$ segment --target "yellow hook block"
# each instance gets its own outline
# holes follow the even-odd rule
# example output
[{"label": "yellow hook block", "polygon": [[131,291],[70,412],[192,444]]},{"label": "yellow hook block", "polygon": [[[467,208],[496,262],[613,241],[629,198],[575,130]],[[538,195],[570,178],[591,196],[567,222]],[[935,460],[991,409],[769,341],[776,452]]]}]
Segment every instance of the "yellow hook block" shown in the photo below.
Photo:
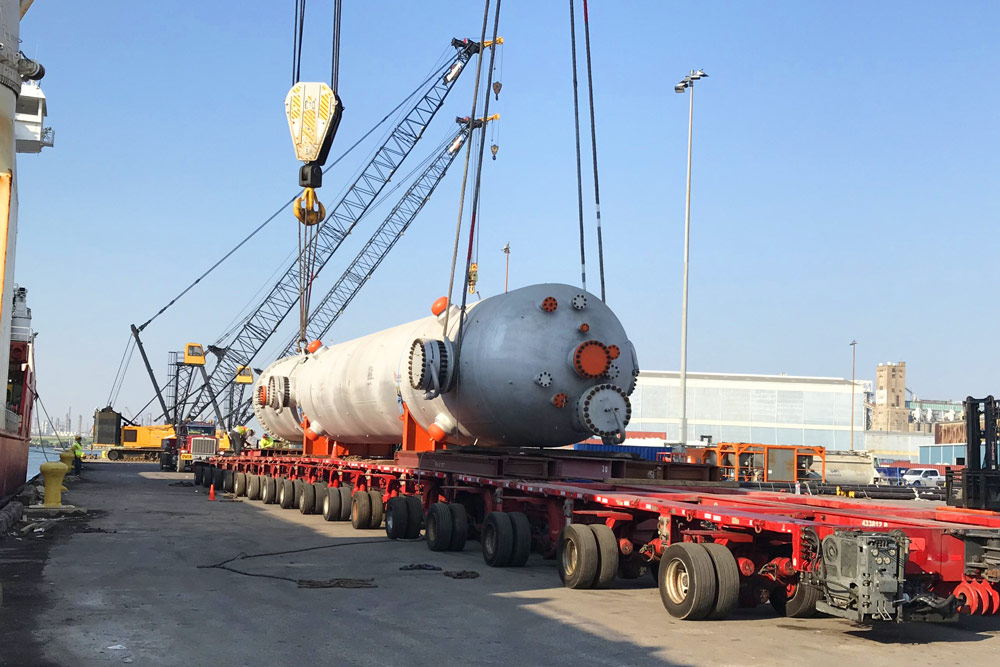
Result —
[{"label": "yellow hook block", "polygon": [[325,219],[326,215],[325,208],[316,195],[314,188],[308,187],[304,189],[303,195],[296,199],[293,210],[296,218],[306,226],[314,225]]}]

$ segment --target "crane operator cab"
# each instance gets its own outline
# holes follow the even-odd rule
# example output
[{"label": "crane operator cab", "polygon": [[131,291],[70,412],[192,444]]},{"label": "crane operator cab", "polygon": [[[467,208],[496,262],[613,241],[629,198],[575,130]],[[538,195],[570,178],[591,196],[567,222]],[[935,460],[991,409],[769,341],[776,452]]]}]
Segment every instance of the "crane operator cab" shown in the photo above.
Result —
[{"label": "crane operator cab", "polygon": [[252,384],[254,380],[252,371],[249,366],[239,366],[236,373],[235,382],[237,384]]},{"label": "crane operator cab", "polygon": [[184,365],[205,366],[205,355],[202,345],[195,343],[186,343],[184,351]]}]

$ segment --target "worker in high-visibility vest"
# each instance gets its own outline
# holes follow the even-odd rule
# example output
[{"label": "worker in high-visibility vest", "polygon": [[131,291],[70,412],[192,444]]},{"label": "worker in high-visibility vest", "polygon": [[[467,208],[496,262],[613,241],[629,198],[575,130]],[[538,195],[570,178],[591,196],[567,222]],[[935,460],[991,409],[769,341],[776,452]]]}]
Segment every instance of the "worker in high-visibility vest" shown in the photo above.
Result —
[{"label": "worker in high-visibility vest", "polygon": [[77,476],[81,475],[82,469],[83,448],[81,436],[77,435],[71,447],[74,454],[74,458],[73,462],[74,472]]},{"label": "worker in high-visibility vest", "polygon": [[269,434],[265,433],[261,438],[259,442],[259,449],[269,449],[274,448],[275,444],[273,440]]},{"label": "worker in high-visibility vest", "polygon": [[228,434],[229,436],[231,451],[236,454],[240,454],[243,449],[250,442],[249,439],[254,433],[252,430],[248,430],[245,426],[240,425],[236,427]]}]

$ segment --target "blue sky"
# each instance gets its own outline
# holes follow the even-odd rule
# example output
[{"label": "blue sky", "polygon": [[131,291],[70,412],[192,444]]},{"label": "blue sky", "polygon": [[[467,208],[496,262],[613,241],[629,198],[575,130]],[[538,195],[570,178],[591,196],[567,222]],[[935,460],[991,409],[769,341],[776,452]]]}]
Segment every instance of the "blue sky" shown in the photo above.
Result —
[{"label": "blue sky", "polygon": [[[995,286],[997,190],[1000,175],[996,32],[1000,9],[995,3],[867,2],[594,2],[590,3],[608,298],[636,344],[642,368],[675,370],[678,365],[687,102],[672,86],[690,68],[704,68],[711,77],[698,85],[695,112],[689,353],[691,371],[851,376],[850,339],[858,339],[858,378],[873,378],[877,362],[907,360],[909,386],[923,398],[959,398],[997,392],[998,358],[992,351],[1000,317],[987,292]],[[298,174],[282,106],[290,82],[292,2],[110,2],[72,3],[40,0],[22,21],[22,49],[42,62],[56,147],[36,156],[19,156],[20,222],[16,278],[28,291],[36,328],[39,392],[53,416],[104,406],[131,323],[144,321],[296,191]],[[505,1],[501,15],[502,57],[497,159],[484,166],[479,288],[484,296],[503,291],[503,244],[511,242],[511,285],[579,281],[579,258],[567,2]],[[455,36],[478,37],[484,8],[480,2],[345,2],[339,88],[346,108],[333,156],[350,145],[424,78]],[[462,170],[455,169],[331,334],[341,341],[421,316],[446,288]],[[296,246],[295,221],[287,211],[232,259],[144,333],[156,372],[165,373],[167,351],[189,341],[214,342]],[[329,77],[330,2],[310,0],[302,78]],[[454,116],[469,114],[473,76],[468,72],[413,154],[418,162],[452,130]],[[386,213],[386,206],[360,225],[317,282],[324,292]],[[152,394],[136,354],[116,407],[137,410]],[[360,151],[329,173],[320,196],[331,203],[365,159]],[[592,193],[585,175],[590,287],[597,284]]]}]

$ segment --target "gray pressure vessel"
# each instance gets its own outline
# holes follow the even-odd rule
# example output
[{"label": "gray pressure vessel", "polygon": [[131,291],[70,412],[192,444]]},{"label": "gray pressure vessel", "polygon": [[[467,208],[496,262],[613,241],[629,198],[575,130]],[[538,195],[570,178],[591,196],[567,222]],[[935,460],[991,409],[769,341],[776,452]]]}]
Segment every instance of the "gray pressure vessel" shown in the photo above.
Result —
[{"label": "gray pressure vessel", "polygon": [[401,409],[404,402],[415,420],[438,441],[495,446],[558,447],[597,436],[608,443],[621,442],[631,414],[629,398],[639,371],[635,351],[616,315],[599,298],[574,286],[540,283],[488,298],[468,307],[459,343],[459,308],[450,306],[447,336],[443,330],[445,311],[443,299],[436,303],[435,315],[373,334],[276,361],[257,378],[254,389],[254,411],[263,428],[272,435],[293,442],[301,441],[304,416],[312,433],[344,443],[398,444],[402,434]]}]

